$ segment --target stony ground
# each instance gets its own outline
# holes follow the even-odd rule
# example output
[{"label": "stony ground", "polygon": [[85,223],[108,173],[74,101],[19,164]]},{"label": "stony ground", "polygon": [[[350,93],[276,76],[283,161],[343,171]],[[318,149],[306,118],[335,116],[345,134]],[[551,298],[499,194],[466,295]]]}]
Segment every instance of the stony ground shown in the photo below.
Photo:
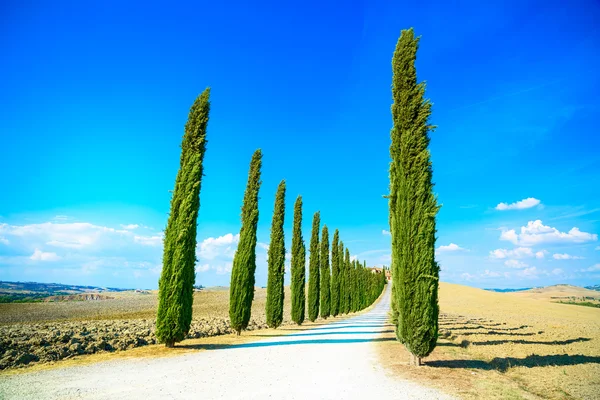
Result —
[{"label": "stony ground", "polygon": [[[44,303],[0,304],[0,370],[25,367],[36,364],[72,358],[77,355],[104,352],[120,351],[156,343],[156,338],[154,334],[157,298],[155,293],[145,294],[127,293],[110,294],[114,299],[90,301],[72,301]],[[228,316],[228,304],[229,292],[225,290],[208,290],[195,293],[193,319],[188,338],[199,338],[231,333]],[[251,318],[248,330],[267,328],[264,310],[266,297],[266,289],[256,289]],[[290,311],[289,290],[287,287],[284,324],[288,324]]]},{"label": "stony ground", "polygon": [[386,321],[390,292],[389,287],[382,300],[371,310],[354,317],[329,323],[325,322],[307,330],[300,328],[286,328],[291,334],[270,336],[258,341],[228,345],[188,345],[184,342],[179,346],[187,346],[190,350],[180,355],[160,358],[116,359],[82,366],[60,368],[0,376],[0,398],[75,399],[195,399],[200,397],[204,399],[378,399],[446,399],[450,397],[436,390],[388,375],[380,365],[375,347],[383,332],[393,329]]}]

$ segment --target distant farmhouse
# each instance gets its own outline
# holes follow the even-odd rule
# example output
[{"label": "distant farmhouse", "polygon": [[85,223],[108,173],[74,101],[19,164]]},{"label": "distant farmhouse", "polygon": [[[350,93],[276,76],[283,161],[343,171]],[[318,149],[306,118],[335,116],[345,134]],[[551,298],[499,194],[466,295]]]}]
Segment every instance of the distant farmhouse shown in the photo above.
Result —
[{"label": "distant farmhouse", "polygon": [[[383,268],[373,267],[369,267],[368,269],[374,274],[379,274],[383,272],[384,270]],[[389,281],[391,280],[391,272],[389,269],[385,269],[386,280]]]}]

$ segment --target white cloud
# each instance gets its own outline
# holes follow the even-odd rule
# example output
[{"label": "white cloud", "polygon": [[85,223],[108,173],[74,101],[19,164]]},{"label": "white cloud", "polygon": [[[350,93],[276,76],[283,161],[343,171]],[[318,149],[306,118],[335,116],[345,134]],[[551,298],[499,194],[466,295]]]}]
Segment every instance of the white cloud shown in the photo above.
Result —
[{"label": "white cloud", "polygon": [[204,264],[200,265],[197,265],[196,267],[196,271],[199,272],[205,272],[209,270],[210,269],[210,265],[208,264]]},{"label": "white cloud", "polygon": [[357,255],[351,255],[350,260],[351,261],[353,262],[357,260],[358,259]]},{"label": "white cloud", "polygon": [[597,251],[599,251],[600,250],[600,246],[598,246],[594,249]]},{"label": "white cloud", "polygon": [[56,253],[50,252],[44,252],[38,249],[35,249],[34,253],[30,256],[30,259],[36,261],[57,261],[61,259]]},{"label": "white cloud", "polygon": [[499,210],[503,211],[505,210],[526,209],[531,208],[539,205],[541,202],[540,200],[530,197],[516,202],[511,204],[503,203],[499,203],[494,209]]},{"label": "white cloud", "polygon": [[462,273],[461,276],[461,278],[465,280],[470,281],[476,278],[476,276],[469,273]]},{"label": "white cloud", "polygon": [[442,252],[448,252],[461,251],[465,250],[465,249],[453,243],[448,244],[450,245],[443,245],[438,247],[437,250],[437,251]]},{"label": "white cloud", "polygon": [[[503,249],[497,249],[490,252],[490,257],[499,259],[512,258],[521,258],[534,257],[534,254],[531,248],[525,247],[520,247],[513,250]],[[542,257],[543,255],[542,251],[538,253],[542,253]]]},{"label": "white cloud", "polygon": [[554,255],[553,253],[553,258],[557,260],[563,260],[580,259],[584,259],[584,257],[570,255],[566,253],[562,254],[556,253]]},{"label": "white cloud", "polygon": [[598,240],[598,235],[580,231],[577,227],[573,227],[568,233],[562,232],[555,228],[543,225],[542,220],[528,221],[527,226],[522,226],[519,235],[514,229],[508,230],[503,230],[499,239],[508,241],[516,245],[525,246],[533,246],[543,244],[556,243],[583,243]]},{"label": "white cloud", "polygon": [[580,272],[593,272],[600,271],[600,264],[596,264],[592,266],[585,269],[580,270]]},{"label": "white cloud", "polygon": [[528,264],[522,262],[514,259],[509,259],[511,260],[507,260],[503,263],[508,267],[513,268],[524,268],[528,267]]},{"label": "white cloud", "polygon": [[136,235],[135,234],[134,239],[135,242],[145,246],[161,246],[163,243],[163,239],[162,235],[158,235],[147,237],[149,236],[140,236]]},{"label": "white cloud", "polygon": [[128,230],[133,230],[138,228],[140,226],[137,224],[132,224],[124,225],[122,224],[120,225],[123,229]]},{"label": "white cloud", "polygon": [[54,217],[53,220],[60,221],[65,221],[69,219],[69,217],[65,215],[58,215]]},{"label": "white cloud", "polygon": [[205,259],[211,260],[221,256],[233,257],[237,248],[237,244],[239,241],[239,234],[234,235],[231,233],[215,238],[210,237],[202,241],[199,247],[199,257]]},{"label": "white cloud", "polygon": [[9,243],[9,242],[6,238],[2,237],[0,237],[0,243],[5,244],[3,245],[8,245]]},{"label": "white cloud", "polygon": [[392,234],[388,231],[384,229],[383,231],[382,229],[382,234],[385,235],[390,235]]},{"label": "white cloud", "polygon": [[268,252],[269,248],[269,244],[260,242],[259,243],[258,241],[257,246]]},{"label": "white cloud", "polygon": [[561,275],[565,272],[563,270],[559,268],[556,268],[551,271],[552,276],[553,275]]},{"label": "white cloud", "polygon": [[539,259],[543,259],[545,256],[547,252],[544,250],[540,251],[539,251],[535,253],[535,257]]},{"label": "white cloud", "polygon": [[538,275],[543,274],[546,272],[538,270],[536,267],[529,267],[531,268],[526,268],[522,270],[517,272],[517,276],[523,277],[526,278],[538,278]]}]

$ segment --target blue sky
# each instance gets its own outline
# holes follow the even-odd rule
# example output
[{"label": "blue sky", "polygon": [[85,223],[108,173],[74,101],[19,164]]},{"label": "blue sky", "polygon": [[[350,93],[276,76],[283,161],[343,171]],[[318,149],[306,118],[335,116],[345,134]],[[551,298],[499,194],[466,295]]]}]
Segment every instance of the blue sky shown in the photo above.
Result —
[{"label": "blue sky", "polygon": [[149,288],[156,288],[161,265],[162,236],[179,159],[179,147],[189,107],[201,90],[210,85],[212,101],[198,231],[198,282],[205,285],[227,285],[240,224],[240,211],[250,157],[257,147],[263,150],[263,183],[261,187],[257,284],[266,285],[266,252],[275,191],[281,178],[288,182],[286,242],[290,246],[293,202],[300,193],[304,199],[304,236],[308,240],[312,214],[318,210],[331,232],[337,227],[352,253],[372,265],[389,265],[387,192],[391,115],[391,58],[400,30],[412,26],[422,38],[417,62],[418,80],[427,80],[427,96],[434,102],[432,122],[439,127],[432,134],[431,148],[436,192],[443,206],[438,216],[438,256],[444,281],[483,287],[525,287],[561,283],[584,285],[600,283],[600,142],[595,116],[600,112],[600,5],[595,1],[402,2],[366,1],[340,7],[338,2],[250,2],[195,2],[172,4],[165,2],[9,2],[0,5],[0,80],[0,130],[2,149],[0,160],[0,279]]}]

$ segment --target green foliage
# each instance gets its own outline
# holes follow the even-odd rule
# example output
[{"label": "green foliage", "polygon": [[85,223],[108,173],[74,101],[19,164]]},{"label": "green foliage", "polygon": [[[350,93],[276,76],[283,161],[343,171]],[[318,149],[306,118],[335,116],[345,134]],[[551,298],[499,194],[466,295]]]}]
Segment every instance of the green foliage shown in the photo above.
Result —
[{"label": "green foliage", "polygon": [[250,165],[248,180],[242,208],[242,223],[239,240],[238,247],[234,256],[231,276],[229,313],[231,326],[238,334],[247,327],[251,314],[251,307],[254,296],[254,292],[256,261],[257,226],[259,218],[258,202],[259,196],[262,157],[262,153],[259,148],[253,155]]},{"label": "green foliage", "polygon": [[320,288],[321,293],[320,306],[320,316],[325,319],[330,316],[331,304],[330,292],[331,286],[330,277],[329,254],[329,237],[327,225],[324,225],[322,231],[320,255],[320,265],[321,269],[320,276],[321,281]]},{"label": "green foliage", "polygon": [[267,289],[266,312],[266,318],[268,326],[272,328],[276,328],[281,325],[283,318],[284,288],[285,260],[284,226],[285,203],[285,198],[286,186],[285,181],[281,181],[277,190],[271,230],[271,235],[268,253],[268,278]]},{"label": "green foliage", "polygon": [[343,313],[348,314],[351,310],[351,301],[352,281],[350,269],[351,265],[349,249],[345,247],[345,255],[343,264],[344,288]]},{"label": "green foliage", "polygon": [[159,300],[156,325],[156,335],[160,343],[164,343],[169,347],[185,338],[189,330],[192,316],[193,286],[195,282],[196,242],[197,218],[200,205],[199,196],[203,171],[203,160],[206,148],[206,129],[209,117],[210,105],[210,91],[208,87],[194,102],[189,113],[181,146],[180,166],[176,178],[165,235],[163,253],[163,266],[159,283]]},{"label": "green foliage", "polygon": [[428,148],[429,142],[429,131],[434,128],[428,123],[431,112],[431,102],[425,99],[425,83],[417,83],[415,63],[419,39],[414,37],[413,29],[403,30],[397,44],[392,62],[393,74],[392,90],[394,102],[392,106],[393,126],[391,133],[390,193],[389,197],[390,227],[392,238],[392,272],[394,292],[393,301],[398,320],[397,337],[414,356],[423,357],[429,355],[436,345],[438,330],[438,286],[439,268],[435,260],[435,217],[439,209],[436,198],[433,194],[432,169]]},{"label": "green foliage", "polygon": [[306,271],[305,250],[305,246],[302,234],[302,197],[298,196],[295,203],[294,210],[293,232],[292,241],[291,274],[292,275],[291,286],[291,317],[294,322],[300,325],[304,322],[306,301],[305,294],[305,277]]},{"label": "green foliage", "polygon": [[319,314],[320,286],[320,266],[319,241],[320,219],[320,213],[316,212],[313,217],[312,228],[312,232],[310,244],[309,269],[308,296],[308,317],[310,321],[315,321]]},{"label": "green foliage", "polygon": [[340,299],[340,279],[339,250],[339,231],[336,229],[334,233],[332,246],[331,247],[331,271],[330,300],[331,298],[330,314],[334,317],[338,315],[339,311]]}]

